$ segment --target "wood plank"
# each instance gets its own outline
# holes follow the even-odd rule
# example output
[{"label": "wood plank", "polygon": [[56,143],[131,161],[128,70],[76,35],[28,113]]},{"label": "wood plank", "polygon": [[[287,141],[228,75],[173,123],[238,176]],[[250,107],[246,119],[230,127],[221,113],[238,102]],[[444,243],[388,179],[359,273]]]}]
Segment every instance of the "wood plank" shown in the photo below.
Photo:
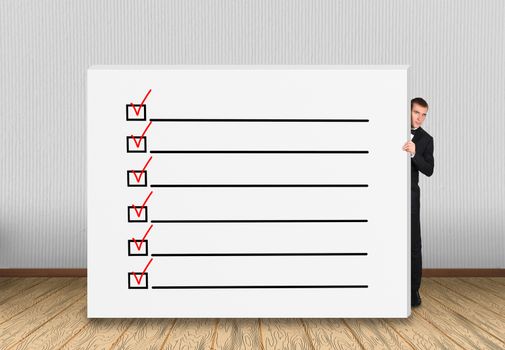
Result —
[{"label": "wood plank", "polygon": [[20,278],[12,277],[0,277],[0,291],[1,291],[4,285],[12,282]]},{"label": "wood plank", "polygon": [[83,294],[76,302],[31,334],[7,350],[14,349],[56,349],[60,347],[69,339],[79,332],[88,322],[86,315],[86,296]]},{"label": "wood plank", "polygon": [[505,286],[505,277],[490,277],[492,278],[488,278],[491,280],[501,284]]},{"label": "wood plank", "polygon": [[85,283],[78,279],[71,279],[74,281],[63,288],[51,294],[40,302],[28,308],[25,308],[24,311],[16,315],[7,322],[0,325],[0,343],[4,348],[8,348],[26,338],[36,331],[46,323],[63,312],[73,304],[81,297],[85,295],[84,290]]},{"label": "wood plank", "polygon": [[259,328],[259,319],[237,319],[233,318],[231,319],[221,319],[218,325],[215,345],[215,349],[246,350],[261,349],[263,345],[261,342],[262,341]]},{"label": "wood plank", "polygon": [[108,349],[113,348],[116,342],[132,323],[134,319],[101,318],[103,319],[87,319],[88,323],[76,334],[66,341],[64,345],[59,349]]},{"label": "wood plank", "polygon": [[[441,302],[433,298],[428,294],[424,294],[423,301],[421,307],[414,308],[413,312],[422,317],[440,330],[448,337],[466,349],[499,349],[505,347],[505,343],[501,341],[474,323],[470,321],[456,312],[445,306],[445,302]],[[423,286],[421,290],[422,293],[427,286]]]},{"label": "wood plank", "polygon": [[505,315],[505,302],[493,293],[487,290],[468,283],[465,283],[458,278],[433,278],[432,280],[450,289],[454,292],[472,300],[482,306],[493,312],[503,315]]},{"label": "wood plank", "polygon": [[505,334],[503,331],[505,328],[505,318],[498,315],[483,308],[478,304],[457,294],[451,290],[435,282],[427,279],[424,283],[423,293],[436,299],[447,307],[493,335],[502,341],[505,341]]},{"label": "wood plank", "polygon": [[115,343],[114,349],[121,349],[125,350],[129,349],[133,350],[142,349],[156,350],[161,349],[165,340],[169,335],[175,323],[176,319],[136,319],[132,324],[121,336]]},{"label": "wood plank", "polygon": [[263,342],[265,349],[298,349],[303,350],[308,349],[313,350],[315,348],[300,319],[290,318],[283,318],[281,319],[261,319],[261,329],[263,338]]},{"label": "wood plank", "polygon": [[177,320],[167,340],[166,338],[162,349],[209,349],[213,348],[214,334],[215,334],[217,325],[219,321],[218,319],[190,319],[182,318]]},{"label": "wood plank", "polygon": [[480,288],[490,291],[499,297],[503,299],[505,299],[505,286],[500,283],[493,280],[489,278],[461,278],[462,282],[469,283]]},{"label": "wood plank", "polygon": [[[50,297],[53,294],[77,281],[77,279],[71,279],[67,278],[63,279],[57,278],[50,278],[52,279],[47,279],[33,288],[31,288],[19,293],[16,297],[7,299],[5,303],[0,304],[0,325],[6,322],[10,319]],[[19,283],[23,283],[21,280]]]},{"label": "wood plank", "polygon": [[27,279],[19,278],[17,279],[12,279],[7,283],[0,287],[0,305],[6,303],[10,299],[18,296],[28,290],[48,279],[46,278],[33,278]]},{"label": "wood plank", "polygon": [[351,330],[342,319],[316,318],[312,318],[310,319],[302,319],[301,321],[303,326],[305,327],[311,342],[316,349],[361,349],[359,342],[353,334]]},{"label": "wood plank", "polygon": [[[399,318],[394,318],[382,319],[380,320],[390,327],[402,337],[405,341],[409,343],[412,348],[417,349],[424,349],[428,350],[435,349],[464,349],[445,334],[432,324],[427,321],[417,313],[413,312],[410,317],[405,319]],[[428,303],[434,303],[431,300],[423,298],[421,307],[424,307]]]},{"label": "wood plank", "polygon": [[[364,319],[360,318],[356,319],[348,319],[344,319],[347,326],[352,330],[353,334],[358,340],[364,349],[405,349],[412,350],[412,346],[390,327],[389,327],[382,321],[378,319]],[[345,348],[349,348],[347,345]]]}]

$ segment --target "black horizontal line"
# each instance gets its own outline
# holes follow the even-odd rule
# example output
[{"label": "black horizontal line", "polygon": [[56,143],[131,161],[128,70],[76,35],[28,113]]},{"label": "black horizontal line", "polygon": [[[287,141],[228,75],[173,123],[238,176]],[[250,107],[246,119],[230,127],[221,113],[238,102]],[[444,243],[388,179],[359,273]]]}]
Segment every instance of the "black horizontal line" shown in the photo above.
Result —
[{"label": "black horizontal line", "polygon": [[156,257],[201,257],[212,256],[210,257],[219,256],[366,256],[368,253],[189,253],[169,254],[160,253],[156,254],[151,254],[151,256]]},{"label": "black horizontal line", "polygon": [[285,154],[283,153],[298,154],[367,154],[370,152],[367,150],[151,150],[150,153],[155,154],[161,154],[184,153],[256,153],[261,154],[268,153]]},{"label": "black horizontal line", "polygon": [[308,219],[309,220],[151,220],[151,223],[318,223],[341,222],[368,222],[368,219],[351,219],[329,220],[315,220],[317,219],[312,220]]},{"label": "black horizontal line", "polygon": [[223,285],[219,286],[215,285],[200,286],[194,285],[180,285],[178,286],[152,286],[151,289],[268,289],[281,289],[310,288],[368,288],[368,285]]},{"label": "black horizontal line", "polygon": [[293,118],[288,119],[256,118],[195,118],[150,118],[150,121],[157,122],[369,122],[369,119],[321,119]]},{"label": "black horizontal line", "polygon": [[368,187],[368,184],[151,184],[150,187],[211,187]]}]

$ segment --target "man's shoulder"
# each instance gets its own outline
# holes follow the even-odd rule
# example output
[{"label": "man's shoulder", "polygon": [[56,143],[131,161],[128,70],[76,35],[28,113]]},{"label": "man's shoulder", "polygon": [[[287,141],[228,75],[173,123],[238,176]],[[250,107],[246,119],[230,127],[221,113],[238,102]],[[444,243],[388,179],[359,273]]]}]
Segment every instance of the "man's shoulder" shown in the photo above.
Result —
[{"label": "man's shoulder", "polygon": [[433,137],[424,129],[421,127],[418,128],[420,129],[423,136],[428,137],[426,138],[430,140],[433,141]]}]

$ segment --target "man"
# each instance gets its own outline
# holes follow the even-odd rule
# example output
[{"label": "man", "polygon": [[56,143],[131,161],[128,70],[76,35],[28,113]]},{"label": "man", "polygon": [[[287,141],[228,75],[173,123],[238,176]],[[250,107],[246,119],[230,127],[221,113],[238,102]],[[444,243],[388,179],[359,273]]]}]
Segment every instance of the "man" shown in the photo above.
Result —
[{"label": "man", "polygon": [[420,225],[420,189],[418,183],[419,175],[419,171],[428,177],[432,175],[434,169],[433,146],[433,137],[429,134],[421,127],[426,117],[428,109],[428,103],[423,99],[418,97],[411,100],[411,141],[406,142],[402,149],[410,154],[411,158],[411,306],[417,306],[421,304],[421,298],[419,292],[421,282],[422,270],[421,240]]}]

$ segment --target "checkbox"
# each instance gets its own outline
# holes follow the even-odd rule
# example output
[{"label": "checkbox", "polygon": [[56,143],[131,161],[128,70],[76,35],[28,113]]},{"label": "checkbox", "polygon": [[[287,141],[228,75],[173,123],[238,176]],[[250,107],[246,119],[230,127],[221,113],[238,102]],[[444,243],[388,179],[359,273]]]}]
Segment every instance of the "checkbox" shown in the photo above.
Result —
[{"label": "checkbox", "polygon": [[132,106],[132,104],[127,104],[126,107],[126,120],[129,121],[146,121],[146,105],[134,104],[135,108],[135,110]]},{"label": "checkbox", "polygon": [[[147,171],[139,170],[127,170],[127,186],[130,187],[146,187],[147,185]],[[140,178],[139,180],[137,179]]]},{"label": "checkbox", "polygon": [[[147,256],[148,254],[148,240],[144,240],[142,243],[142,239],[138,239],[136,243],[134,240],[128,240],[128,256]],[[140,251],[137,246],[137,245],[141,245]]]},{"label": "checkbox", "polygon": [[127,153],[146,153],[147,149],[147,140],[145,136],[127,136],[126,140],[127,144]]},{"label": "checkbox", "polygon": [[[128,222],[147,222],[148,220],[148,208],[149,207],[145,206],[143,208],[139,207],[134,208],[133,206],[128,206]],[[140,212],[140,215],[137,214],[137,211]]]},{"label": "checkbox", "polygon": [[133,273],[129,271],[128,276],[128,289],[148,289],[148,274],[146,271],[145,273],[139,272],[134,272],[138,279],[141,279],[139,284],[137,281]]}]

